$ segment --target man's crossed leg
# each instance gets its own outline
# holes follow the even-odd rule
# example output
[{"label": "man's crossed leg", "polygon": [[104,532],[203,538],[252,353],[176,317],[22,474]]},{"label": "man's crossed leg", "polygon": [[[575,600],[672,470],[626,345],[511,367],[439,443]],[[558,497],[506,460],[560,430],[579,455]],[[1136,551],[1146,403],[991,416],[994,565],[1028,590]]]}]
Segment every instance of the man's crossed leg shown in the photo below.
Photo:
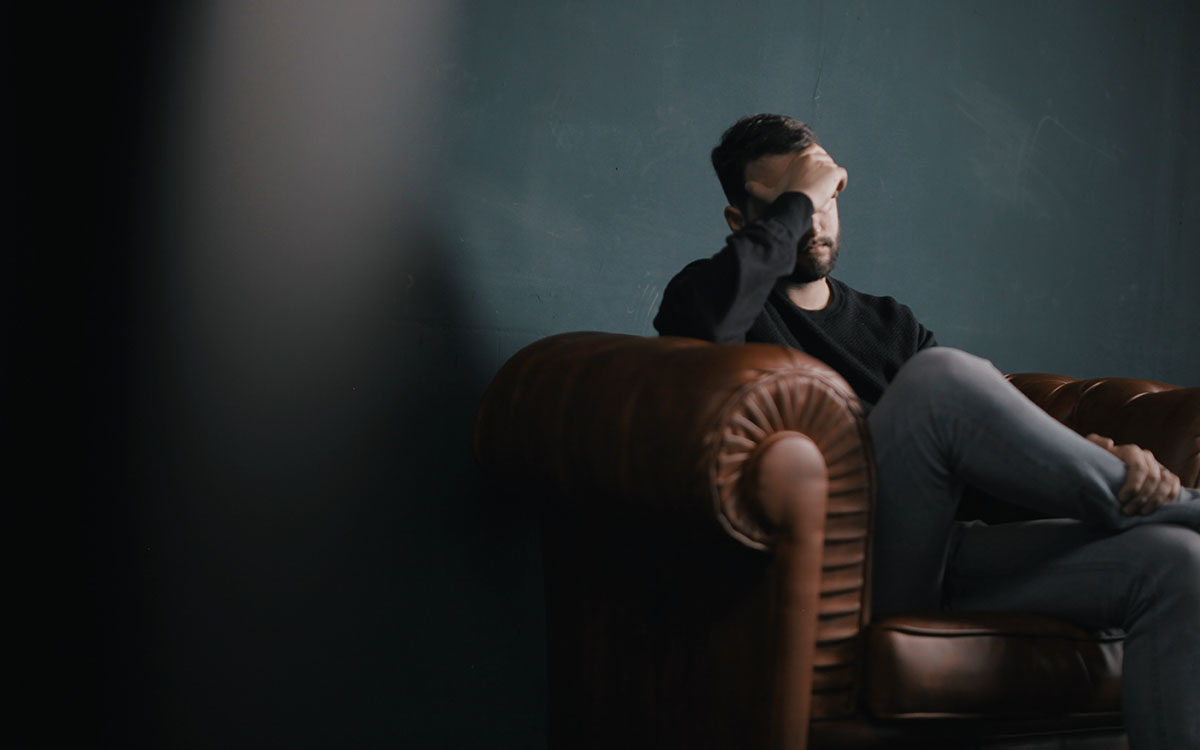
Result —
[{"label": "man's crossed leg", "polygon": [[[875,612],[941,609],[1037,612],[1057,616],[1094,628],[1122,627],[1127,633],[1123,685],[1127,728],[1134,747],[1200,747],[1200,730],[1194,710],[1200,703],[1200,491],[1183,488],[1176,499],[1146,515],[1126,515],[1121,506],[1130,467],[1109,450],[1074,433],[1025,398],[986,361],[954,349],[938,347],[920,352],[901,370],[869,417],[879,481],[875,543]],[[966,485],[1062,519],[995,526],[956,523],[953,516]]]}]

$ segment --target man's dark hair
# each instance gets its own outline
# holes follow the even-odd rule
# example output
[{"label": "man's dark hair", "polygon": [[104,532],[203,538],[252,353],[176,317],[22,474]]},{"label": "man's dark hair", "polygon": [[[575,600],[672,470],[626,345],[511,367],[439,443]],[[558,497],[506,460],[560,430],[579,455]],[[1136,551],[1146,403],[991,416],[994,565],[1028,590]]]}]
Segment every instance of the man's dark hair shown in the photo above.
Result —
[{"label": "man's dark hair", "polygon": [[719,144],[711,152],[712,163],[730,205],[743,209],[748,195],[745,189],[745,169],[748,164],[765,155],[793,153],[817,142],[815,135],[806,124],[789,117],[773,114],[745,115],[723,133]]}]

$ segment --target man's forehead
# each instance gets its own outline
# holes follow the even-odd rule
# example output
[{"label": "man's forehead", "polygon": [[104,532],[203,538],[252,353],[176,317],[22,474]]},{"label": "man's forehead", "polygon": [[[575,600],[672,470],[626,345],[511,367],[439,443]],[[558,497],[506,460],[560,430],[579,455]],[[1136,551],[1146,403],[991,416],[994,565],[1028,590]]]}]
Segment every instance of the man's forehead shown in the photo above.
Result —
[{"label": "man's forehead", "polygon": [[796,157],[800,154],[812,151],[824,152],[823,146],[813,143],[801,150],[778,154],[766,154],[748,163],[745,169],[745,178],[760,181],[775,175],[781,174]]},{"label": "man's forehead", "polygon": [[760,157],[746,164],[745,174],[747,179],[758,179],[783,172],[800,151],[780,154],[768,154]]}]

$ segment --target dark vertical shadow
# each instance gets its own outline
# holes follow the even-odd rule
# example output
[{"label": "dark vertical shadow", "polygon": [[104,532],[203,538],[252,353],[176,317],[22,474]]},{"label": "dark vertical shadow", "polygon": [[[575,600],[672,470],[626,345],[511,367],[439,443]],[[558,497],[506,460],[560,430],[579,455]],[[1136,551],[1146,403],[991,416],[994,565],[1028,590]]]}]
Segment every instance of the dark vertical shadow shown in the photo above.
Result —
[{"label": "dark vertical shadow", "polygon": [[[496,342],[469,315],[471,278],[444,234],[397,224],[374,283],[334,321],[298,304],[294,310],[256,309],[238,276],[213,282],[201,303],[228,316],[207,330],[183,314],[179,290],[196,281],[177,261],[187,247],[218,251],[189,238],[170,196],[162,194],[175,169],[163,101],[174,82],[172,31],[196,21],[189,6],[145,7],[93,13],[68,34],[61,21],[46,20],[44,40],[73,50],[41,78],[60,125],[45,138],[59,158],[36,165],[56,175],[52,217],[40,227],[43,238],[13,263],[23,281],[14,307],[41,319],[20,350],[27,366],[21,424],[32,428],[16,458],[32,481],[26,503],[38,508],[30,617],[49,647],[29,701],[51,709],[57,721],[42,724],[41,739],[52,745],[82,729],[93,747],[531,747],[540,744],[544,727],[541,599],[535,527],[520,515],[482,500],[468,442],[475,408],[495,365]],[[268,320],[282,325],[242,360],[216,361],[226,340]]]},{"label": "dark vertical shadow", "polygon": [[[19,589],[28,596],[17,609],[29,626],[27,654],[34,656],[28,680],[16,682],[29,707],[18,710],[42,745],[75,744],[82,733],[94,747],[108,744],[117,710],[146,696],[139,682],[146,669],[145,571],[136,553],[144,535],[130,468],[135,436],[129,415],[140,396],[133,354],[139,333],[135,303],[148,250],[143,231],[141,177],[159,113],[164,29],[182,8],[135,3],[115,8],[75,9],[69,14],[25,8],[6,12],[6,76],[24,96],[9,99],[18,115],[18,136],[8,141],[17,156],[9,179],[19,194],[19,237],[12,242],[8,324],[4,372],[13,407],[4,420],[18,447],[9,453],[11,499],[30,517],[10,527],[17,540]],[[156,718],[147,714],[139,724],[152,725]]]},{"label": "dark vertical shadow", "polygon": [[463,285],[471,270],[461,266],[444,235],[415,233],[407,238],[411,262],[401,280],[384,371],[394,372],[398,405],[377,447],[383,481],[378,490],[384,527],[395,531],[378,545],[390,552],[390,567],[402,576],[398,594],[382,612],[392,631],[393,665],[403,665],[414,692],[402,710],[410,718],[404,736],[420,747],[450,742],[464,746],[535,747],[544,742],[544,628],[538,522],[530,507],[497,496],[477,471],[470,449],[470,435],[479,401],[496,368],[497,334],[464,314],[472,307]]}]

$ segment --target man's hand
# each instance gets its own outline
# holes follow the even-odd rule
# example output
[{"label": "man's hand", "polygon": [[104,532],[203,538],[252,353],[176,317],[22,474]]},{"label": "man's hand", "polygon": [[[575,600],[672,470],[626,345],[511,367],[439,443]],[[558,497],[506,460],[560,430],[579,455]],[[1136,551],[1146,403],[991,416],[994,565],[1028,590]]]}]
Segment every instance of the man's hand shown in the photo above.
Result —
[{"label": "man's hand", "polygon": [[829,201],[845,188],[848,178],[847,171],[836,164],[827,152],[819,145],[814,144],[798,152],[768,157],[763,160],[765,165],[775,166],[772,162],[776,159],[785,161],[783,173],[773,185],[766,185],[760,179],[766,178],[772,169],[761,177],[747,168],[748,181],[744,185],[750,195],[768,205],[774,202],[782,193],[792,191],[805,193],[810,199],[816,212],[822,210]]},{"label": "man's hand", "polygon": [[1129,468],[1125,483],[1118,495],[1125,515],[1148,515],[1162,505],[1173,502],[1180,495],[1181,483],[1179,478],[1159,463],[1151,452],[1136,445],[1115,445],[1113,440],[1093,433],[1087,436],[1088,440],[1104,448],[1125,462]]}]

